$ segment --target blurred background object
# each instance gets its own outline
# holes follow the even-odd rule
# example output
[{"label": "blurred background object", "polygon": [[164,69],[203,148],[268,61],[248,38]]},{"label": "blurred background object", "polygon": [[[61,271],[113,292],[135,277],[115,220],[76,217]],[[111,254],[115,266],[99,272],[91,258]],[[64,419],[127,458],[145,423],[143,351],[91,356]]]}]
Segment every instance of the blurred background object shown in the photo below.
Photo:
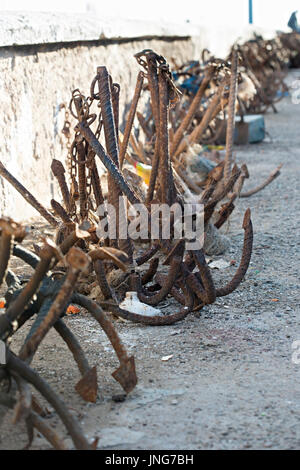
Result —
[{"label": "blurred background object", "polygon": [[291,16],[288,22],[288,26],[295,32],[300,33],[300,27],[298,23],[297,16],[297,11],[294,11],[291,15]]}]

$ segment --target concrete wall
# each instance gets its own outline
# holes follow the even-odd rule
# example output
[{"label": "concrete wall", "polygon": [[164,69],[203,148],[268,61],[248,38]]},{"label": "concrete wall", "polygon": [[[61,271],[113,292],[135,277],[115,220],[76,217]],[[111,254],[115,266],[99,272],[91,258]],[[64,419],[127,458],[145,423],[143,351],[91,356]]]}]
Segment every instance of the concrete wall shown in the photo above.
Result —
[{"label": "concrete wall", "polygon": [[[121,113],[124,105],[131,100],[139,67],[133,55],[144,48],[150,48],[165,56],[169,60],[174,56],[179,64],[185,60],[199,57],[201,51],[205,46],[220,55],[224,55],[237,37],[249,37],[252,31],[223,30],[213,34],[206,28],[187,27],[172,25],[122,21],[117,24],[109,21],[103,23],[98,20],[80,15],[20,14],[1,14],[0,25],[0,88],[2,124],[0,128],[0,159],[5,165],[44,205],[49,206],[49,202],[52,197],[59,198],[56,185],[50,171],[51,161],[54,157],[66,162],[66,144],[61,132],[64,120],[64,110],[60,110],[60,105],[69,103],[72,90],[79,88],[84,94],[89,95],[89,87],[99,65],[106,65],[114,80],[121,84]],[[10,215],[17,220],[24,220],[37,214],[9,184],[0,177],[0,214]]]}]

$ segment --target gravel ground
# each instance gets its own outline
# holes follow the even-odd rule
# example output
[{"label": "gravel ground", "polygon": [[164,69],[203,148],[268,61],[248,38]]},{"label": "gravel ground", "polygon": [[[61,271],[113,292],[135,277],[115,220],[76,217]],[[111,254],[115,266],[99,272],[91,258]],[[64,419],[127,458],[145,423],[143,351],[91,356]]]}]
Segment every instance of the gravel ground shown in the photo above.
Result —
[{"label": "gravel ground", "polygon": [[[300,366],[292,362],[292,342],[300,339],[299,278],[299,161],[300,157],[299,106],[292,104],[291,98],[285,98],[278,106],[279,114],[268,113],[265,117],[269,137],[263,143],[235,148],[237,161],[247,163],[251,176],[249,187],[258,184],[280,163],[284,163],[281,176],[264,190],[248,199],[241,199],[226,229],[232,241],[231,248],[222,258],[226,260],[239,259],[243,240],[242,220],[245,209],[251,207],[254,230],[254,250],[249,270],[239,289],[228,297],[220,298],[214,305],[206,307],[199,314],[191,315],[183,322],[168,327],[148,327],[117,321],[116,326],[126,346],[135,356],[139,383],[135,390],[121,403],[114,402],[112,396],[121,392],[120,388],[110,375],[118,366],[107,339],[86,313],[65,319],[80,339],[91,364],[98,364],[100,392],[96,405],[85,404],[75,393],[73,388],[79,377],[69,353],[54,331],[49,334],[37,354],[33,365],[63,397],[71,410],[80,420],[88,436],[99,436],[99,449],[300,449]],[[0,431],[0,449],[21,449],[26,443],[25,428],[23,424],[12,426],[10,413],[4,418]],[[219,287],[236,271],[233,266],[220,271],[214,270],[214,276]],[[46,449],[50,447],[41,436],[36,436],[32,449]],[[20,330],[11,347],[17,351],[26,331]],[[53,426],[65,433],[55,415],[48,419]],[[300,72],[291,72],[288,80],[298,78]],[[161,357],[171,355],[170,361],[162,362]]]}]

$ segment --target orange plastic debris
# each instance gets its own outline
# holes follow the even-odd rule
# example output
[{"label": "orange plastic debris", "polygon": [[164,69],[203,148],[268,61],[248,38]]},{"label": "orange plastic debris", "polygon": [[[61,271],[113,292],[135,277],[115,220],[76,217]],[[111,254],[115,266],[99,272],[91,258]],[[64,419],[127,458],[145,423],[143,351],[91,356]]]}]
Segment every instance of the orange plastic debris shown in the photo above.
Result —
[{"label": "orange plastic debris", "polygon": [[80,313],[80,308],[76,307],[78,306],[73,305],[69,305],[66,311],[67,314],[70,315],[76,314]]},{"label": "orange plastic debris", "polygon": [[5,308],[5,301],[1,300],[0,301],[0,308]]}]

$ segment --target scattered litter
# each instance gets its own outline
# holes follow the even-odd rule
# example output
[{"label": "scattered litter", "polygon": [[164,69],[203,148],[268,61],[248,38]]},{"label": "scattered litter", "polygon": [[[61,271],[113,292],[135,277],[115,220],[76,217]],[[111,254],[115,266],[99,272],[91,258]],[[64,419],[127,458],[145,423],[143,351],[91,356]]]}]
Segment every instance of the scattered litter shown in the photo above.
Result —
[{"label": "scattered litter", "polygon": [[67,316],[68,315],[72,315],[80,313],[81,309],[74,305],[69,305],[66,311]]},{"label": "scattered litter", "polygon": [[217,269],[221,270],[227,268],[231,266],[231,262],[226,261],[223,259],[218,259],[220,260],[216,260],[209,263],[209,267],[213,269]]},{"label": "scattered litter", "polygon": [[170,360],[172,357],[173,359],[173,354],[165,356],[164,355],[161,359],[161,361],[166,362]]},{"label": "scattered litter", "polygon": [[137,296],[137,293],[132,291],[128,291],[124,300],[121,302],[120,307],[121,308],[130,312],[142,315],[154,316],[158,315],[162,315],[162,314],[161,310],[153,307],[144,303],[140,302]]},{"label": "scattered litter", "polygon": [[210,171],[214,169],[217,164],[201,155],[203,151],[203,147],[199,144],[195,144],[191,147],[189,147],[188,151],[185,155],[185,162],[187,171],[190,177],[194,179],[196,173],[200,181],[205,181]]},{"label": "scattered litter", "polygon": [[142,177],[147,186],[149,185],[152,166],[138,162],[135,162],[135,166],[136,172],[138,176]]},{"label": "scattered litter", "polygon": [[171,333],[170,332],[170,336],[174,336],[182,333],[182,330],[177,330]]}]

